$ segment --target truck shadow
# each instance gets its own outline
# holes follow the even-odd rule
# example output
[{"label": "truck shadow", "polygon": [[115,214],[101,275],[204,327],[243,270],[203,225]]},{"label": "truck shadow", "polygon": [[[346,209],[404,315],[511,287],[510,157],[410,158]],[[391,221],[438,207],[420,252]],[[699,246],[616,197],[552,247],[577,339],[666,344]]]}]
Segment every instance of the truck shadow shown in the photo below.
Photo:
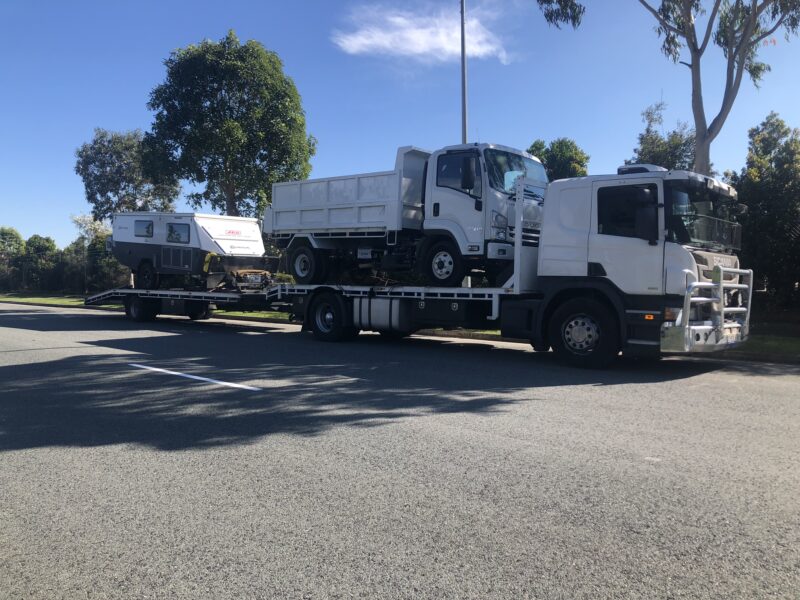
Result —
[{"label": "truck shadow", "polygon": [[[713,361],[671,360],[647,366],[625,360],[609,371],[583,371],[560,366],[552,356],[496,346],[425,338],[388,342],[375,335],[365,335],[351,343],[323,344],[304,334],[207,323],[159,322],[148,326],[149,333],[115,316],[90,313],[75,321],[76,331],[86,332],[77,343],[80,354],[42,361],[41,349],[19,351],[14,364],[0,367],[0,451],[53,446],[89,447],[124,443],[137,444],[162,450],[176,450],[250,443],[272,434],[315,436],[339,426],[381,426],[400,420],[440,413],[496,414],[518,403],[544,402],[540,390],[556,386],[608,386],[665,382],[689,378],[729,366]],[[42,331],[63,331],[64,321],[47,314],[32,314],[23,322],[12,325],[0,317],[0,325]],[[133,367],[134,363],[256,387],[252,390],[235,389]],[[52,347],[63,347],[56,335]]]}]

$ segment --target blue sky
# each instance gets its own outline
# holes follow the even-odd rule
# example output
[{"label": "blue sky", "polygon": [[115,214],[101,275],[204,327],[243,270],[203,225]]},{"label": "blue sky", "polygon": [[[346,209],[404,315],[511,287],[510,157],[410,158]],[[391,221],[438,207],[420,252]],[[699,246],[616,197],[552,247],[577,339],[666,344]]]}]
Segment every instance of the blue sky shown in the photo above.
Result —
[{"label": "blue sky", "polygon": [[[52,236],[61,247],[77,236],[68,216],[89,212],[80,178],[74,174],[74,149],[92,137],[95,126],[113,130],[148,129],[152,116],[146,108],[149,91],[164,79],[163,61],[172,50],[206,38],[219,39],[233,28],[242,40],[255,39],[279,54],[302,96],[310,133],[319,140],[311,177],[391,169],[397,146],[410,144],[432,149],[460,141],[460,79],[458,57],[458,0],[407,0],[403,3],[318,0],[240,2],[140,0],[136,2],[2,0],[0,8],[0,225],[15,226],[26,238],[34,233]],[[617,13],[590,6],[580,30],[548,28],[532,0],[469,0],[471,55],[469,63],[469,141],[491,141],[525,149],[535,138],[573,137],[591,156],[590,173],[611,172],[631,154],[642,125],[640,111],[661,99],[668,103],[665,127],[673,127],[678,119],[691,122],[688,70],[665,59],[660,53],[652,19],[635,0],[613,0]],[[792,126],[800,126],[800,40],[785,41],[780,34],[760,54],[773,68],[758,91],[746,80],[723,132],[711,148],[716,170],[740,169],[746,156],[747,131],[774,109]],[[722,58],[715,47],[705,57],[705,89],[709,114],[719,103],[722,87]]]}]

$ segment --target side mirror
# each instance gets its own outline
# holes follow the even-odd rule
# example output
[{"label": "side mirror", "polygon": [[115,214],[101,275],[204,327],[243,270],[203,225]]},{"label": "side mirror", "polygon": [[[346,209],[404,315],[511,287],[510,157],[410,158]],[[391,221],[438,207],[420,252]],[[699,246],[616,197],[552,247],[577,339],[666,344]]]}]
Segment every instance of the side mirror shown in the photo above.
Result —
[{"label": "side mirror", "polygon": [[652,203],[637,205],[635,213],[635,234],[637,238],[643,239],[648,241],[650,245],[656,245],[658,238],[658,214],[656,205]]},{"label": "side mirror", "polygon": [[464,157],[462,164],[461,175],[461,188],[464,190],[473,190],[475,186],[476,174],[475,157]]}]

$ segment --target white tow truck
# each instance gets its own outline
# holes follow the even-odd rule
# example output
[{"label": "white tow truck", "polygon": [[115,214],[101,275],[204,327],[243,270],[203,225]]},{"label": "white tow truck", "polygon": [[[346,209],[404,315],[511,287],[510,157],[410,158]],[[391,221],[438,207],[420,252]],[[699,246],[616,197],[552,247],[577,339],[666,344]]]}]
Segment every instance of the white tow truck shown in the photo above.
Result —
[{"label": "white tow truck", "polygon": [[184,302],[196,308],[207,303],[258,309],[268,306],[291,313],[317,339],[330,342],[352,339],[361,331],[375,331],[398,338],[426,328],[498,329],[504,337],[529,341],[537,352],[552,349],[561,358],[577,366],[606,367],[620,352],[641,356],[720,351],[737,345],[748,338],[753,279],[752,270],[741,269],[735,253],[742,233],[733,218],[737,210],[735,190],[714,179],[686,171],[667,171],[647,164],[622,167],[617,174],[560,180],[550,183],[543,199],[539,193],[541,182],[517,177],[512,200],[519,206],[529,203],[539,207],[540,223],[526,223],[525,211],[515,211],[515,231],[537,231],[513,238],[513,273],[502,286],[490,288],[404,285],[274,284],[257,294],[222,294],[159,290],[116,289],[86,299],[88,305],[124,300],[129,317],[145,321]]}]

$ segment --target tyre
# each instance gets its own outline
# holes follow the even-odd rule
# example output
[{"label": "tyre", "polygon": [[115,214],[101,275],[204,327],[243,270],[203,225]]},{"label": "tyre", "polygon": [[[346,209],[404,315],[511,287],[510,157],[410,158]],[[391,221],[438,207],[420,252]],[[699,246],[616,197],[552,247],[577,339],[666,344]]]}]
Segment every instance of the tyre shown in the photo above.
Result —
[{"label": "tyre", "polygon": [[432,244],[425,254],[422,267],[423,274],[432,286],[456,287],[461,285],[465,275],[464,261],[457,246],[451,240],[444,240],[439,242]]},{"label": "tyre", "polygon": [[348,315],[346,301],[339,295],[332,292],[324,292],[316,297],[309,311],[310,328],[315,338],[322,341],[334,342],[352,339],[358,334],[358,330],[348,323]]},{"label": "tyre", "polygon": [[213,312],[207,302],[191,302],[187,304],[185,312],[186,316],[193,320],[205,320],[211,317]]},{"label": "tyre", "polygon": [[133,320],[137,322],[145,322],[154,320],[158,314],[158,305],[156,301],[149,300],[138,297],[132,297],[126,304],[126,315]]},{"label": "tyre", "polygon": [[291,253],[289,260],[289,270],[297,284],[315,284],[324,282],[327,275],[327,258],[325,254],[304,244],[296,247]]},{"label": "tyre", "polygon": [[153,265],[150,261],[143,261],[140,264],[134,277],[134,287],[140,289],[158,289],[159,277]]},{"label": "tyre", "polygon": [[557,308],[551,319],[549,329],[549,340],[557,357],[575,366],[587,368],[602,368],[607,366],[618,356],[620,349],[619,332],[616,318],[604,304],[592,298],[575,298],[565,302]]}]

